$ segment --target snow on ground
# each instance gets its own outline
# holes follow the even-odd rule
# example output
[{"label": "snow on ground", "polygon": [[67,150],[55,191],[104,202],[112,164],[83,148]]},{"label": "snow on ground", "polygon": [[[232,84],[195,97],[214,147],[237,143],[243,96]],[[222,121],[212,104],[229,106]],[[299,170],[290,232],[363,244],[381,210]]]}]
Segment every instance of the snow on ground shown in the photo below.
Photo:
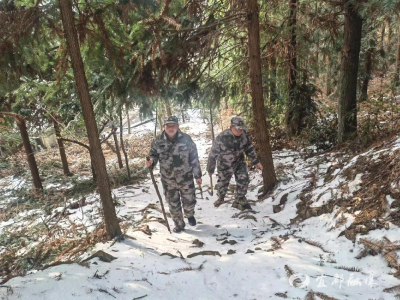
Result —
[{"label": "snow on ground", "polygon": [[[296,217],[298,196],[311,180],[309,175],[317,171],[318,178],[315,190],[311,191],[314,208],[329,202],[339,191],[340,183],[344,182],[343,171],[354,163],[356,159],[350,160],[342,169],[334,171],[332,180],[326,183],[323,179],[329,167],[339,162],[335,157],[325,159],[323,155],[304,160],[298,152],[284,150],[274,152],[274,163],[281,181],[271,197],[253,205],[254,211],[241,213],[228,203],[216,208],[212,204],[218,198],[209,194],[210,181],[205,169],[207,151],[211,146],[211,140],[204,138],[209,126],[195,114],[189,122],[180,126],[195,140],[203,167],[203,199],[197,189],[196,217],[199,225],[191,227],[187,224],[186,231],[180,234],[169,234],[167,228],[156,220],[163,214],[147,205],[151,204],[160,205],[150,178],[137,186],[122,187],[113,191],[120,203],[117,214],[132,225],[126,233],[129,237],[121,242],[98,244],[92,252],[102,250],[115,257],[114,261],[107,263],[96,258],[89,260],[89,267],[76,264],[61,265],[12,279],[6,285],[11,288],[0,288],[1,299],[214,299],[303,299],[309,291],[319,292],[336,299],[395,299],[394,294],[386,293],[382,290],[399,284],[399,280],[389,274],[392,270],[387,265],[382,256],[368,256],[360,260],[354,259],[363,247],[337,235],[354,220],[354,215],[344,214],[348,221],[336,229],[328,230],[338,222],[334,217],[339,208],[334,208],[332,213],[310,218],[296,225],[290,225],[290,220]],[[98,204],[94,202],[71,216],[71,221],[85,223],[88,228],[98,221]],[[368,238],[381,239],[385,236],[394,242],[400,234],[399,227],[392,226],[387,230],[370,231]],[[261,182],[261,171],[251,171],[251,180],[248,200],[257,200],[257,192]],[[361,175],[348,184],[350,194],[362,186]],[[273,213],[273,208],[287,193],[287,201],[282,212]],[[146,224],[150,227],[151,235],[146,234],[136,228]],[[318,242],[322,248],[306,243],[307,239]],[[154,122],[145,124],[146,130],[154,130]],[[11,223],[7,221],[0,224],[0,231]],[[205,244],[201,248],[192,243],[197,240]],[[360,269],[349,271],[339,268],[343,266],[349,268],[355,267]],[[190,256],[204,250],[206,255]],[[86,201],[90,202],[97,195],[90,195]],[[226,200],[232,200],[233,194],[231,190]],[[397,140],[391,147],[400,147]],[[213,184],[218,180],[214,175]],[[89,257],[90,252],[81,258]],[[296,278],[302,282],[296,284]],[[168,223],[173,226],[171,218]]]}]

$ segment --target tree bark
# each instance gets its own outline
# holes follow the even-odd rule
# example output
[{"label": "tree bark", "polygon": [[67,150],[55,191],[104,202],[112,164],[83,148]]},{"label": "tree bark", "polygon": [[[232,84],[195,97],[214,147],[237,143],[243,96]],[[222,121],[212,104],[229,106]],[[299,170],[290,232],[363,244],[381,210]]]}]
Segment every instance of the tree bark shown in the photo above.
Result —
[{"label": "tree bark", "polygon": [[70,142],[79,145],[83,147],[89,151],[89,154],[91,158],[91,170],[94,183],[95,181],[96,183],[96,175],[95,170],[93,164],[93,160],[91,156],[91,154],[90,147],[87,145],[83,143],[78,141],[65,138],[60,137],[60,140]]},{"label": "tree bark", "polygon": [[270,101],[271,103],[275,103],[277,100],[276,84],[277,72],[276,63],[276,59],[275,55],[272,55],[270,59],[270,86],[269,84],[270,90]]},{"label": "tree bark", "polygon": [[391,46],[392,32],[391,21],[390,17],[386,17],[385,20],[385,26],[387,27],[388,33],[387,31],[386,42],[386,53],[390,54],[391,50]]},{"label": "tree bark", "polygon": [[260,51],[259,22],[259,14],[257,0],[247,0],[248,12],[248,20],[247,24],[248,36],[248,47],[250,82],[252,102],[252,107],[254,119],[253,125],[254,127],[254,135],[256,144],[259,151],[259,156],[264,169],[262,173],[263,174],[264,192],[266,193],[272,189],[277,182],[272,157],[272,153],[269,138],[269,131],[266,119],[263,94]]},{"label": "tree bark", "polygon": [[166,103],[165,105],[166,111],[168,117],[173,115],[172,114],[171,108],[169,104],[170,103]]},{"label": "tree bark", "polygon": [[106,231],[109,237],[113,238],[122,234],[119,224],[112,198],[108,175],[107,173],[105,160],[102,152],[97,125],[95,119],[92,102],[90,97],[89,90],[79,46],[72,8],[72,4],[70,0],[59,0],[64,33],[67,43],[68,50],[71,60],[74,73],[75,81],[82,109],[85,124],[89,140],[91,157],[97,178],[99,192],[102,203]]},{"label": "tree bark", "polygon": [[20,132],[23,143],[24,148],[26,153],[28,162],[32,177],[34,185],[36,189],[43,189],[42,183],[40,177],[37,165],[35,158],[29,138],[29,136],[27,130],[26,123],[25,119],[24,119],[20,117],[16,117],[15,119]]},{"label": "tree bark", "polygon": [[214,131],[213,119],[212,108],[212,102],[210,102],[210,109],[209,107],[210,113],[210,124],[211,128],[212,144],[214,145],[215,136]]},{"label": "tree bark", "polygon": [[366,101],[368,97],[368,87],[371,76],[372,66],[372,62],[373,48],[368,48],[365,54],[365,73],[363,81],[362,80],[361,91],[360,89],[361,94],[359,100],[361,102]]},{"label": "tree bark", "polygon": [[69,142],[74,143],[81,146],[85,148],[90,152],[90,147],[86,145],[85,144],[75,140],[67,139],[69,138],[64,138],[60,137],[60,138],[62,141],[66,141]]},{"label": "tree bark", "polygon": [[[263,59],[261,61],[262,64],[261,67],[263,70],[264,75],[264,79],[266,83],[266,88],[264,89],[264,93],[263,97],[266,99],[270,99],[270,94],[269,84],[271,79],[270,78],[270,66],[269,59],[267,58]],[[261,49],[260,52],[262,51]],[[268,119],[268,116],[267,117]]]},{"label": "tree bark", "polygon": [[124,144],[123,136],[123,132],[122,125],[123,127],[122,120],[122,111],[120,114],[120,138],[121,146],[125,159],[126,166],[128,175],[128,178],[131,179],[131,176],[130,171],[128,158],[126,150]]},{"label": "tree bark", "polygon": [[394,78],[394,83],[395,87],[396,87],[400,85],[400,29],[398,35],[398,39],[397,49],[396,58],[396,66]]},{"label": "tree bark", "polygon": [[97,182],[97,178],[93,163],[92,158],[91,159],[91,170],[92,174],[93,182]]},{"label": "tree bark", "polygon": [[296,93],[297,89],[297,47],[296,43],[297,35],[296,37],[297,0],[289,0],[290,13],[289,20],[289,26],[291,33],[291,39],[288,51],[288,58],[289,64],[288,89],[289,93],[287,109],[286,116],[286,123],[289,130],[292,134],[297,134],[299,131],[300,124],[299,112],[297,106],[297,97]]},{"label": "tree bark", "polygon": [[326,79],[326,94],[327,98],[331,93],[332,95],[332,82],[331,78],[332,74],[332,61],[330,55],[327,55],[327,63],[326,68],[327,66]]},{"label": "tree bark", "polygon": [[380,48],[380,53],[381,57],[384,57],[385,55],[385,49],[384,45],[385,37],[384,39],[385,35],[385,31],[386,25],[384,22],[382,25],[381,33]]},{"label": "tree bark", "polygon": [[131,127],[129,115],[129,107],[127,101],[125,101],[125,106],[127,119],[128,133],[129,134],[131,134]]},{"label": "tree bark", "polygon": [[163,122],[161,114],[159,112],[158,117],[158,118],[160,129],[162,132],[163,130]]},{"label": "tree bark", "polygon": [[338,124],[338,142],[341,143],[350,138],[357,130],[357,80],[359,61],[359,57],[361,42],[362,20],[355,9],[353,3],[349,1],[345,6],[344,35],[344,40],[341,63],[341,76],[339,101]]},{"label": "tree bark", "polygon": [[54,127],[55,133],[56,136],[59,149],[61,161],[62,161],[64,175],[69,176],[73,175],[72,174],[69,169],[69,167],[62,138],[60,132],[59,124],[58,124],[57,120],[53,120]]},{"label": "tree bark", "polygon": [[112,132],[115,145],[117,157],[118,159],[119,168],[122,169],[123,167],[122,159],[121,157],[119,145],[117,136],[115,128],[112,128]]},{"label": "tree bark", "polygon": [[156,110],[155,123],[154,134],[154,138],[156,138],[157,134],[157,129],[158,113],[158,108],[156,104]]}]

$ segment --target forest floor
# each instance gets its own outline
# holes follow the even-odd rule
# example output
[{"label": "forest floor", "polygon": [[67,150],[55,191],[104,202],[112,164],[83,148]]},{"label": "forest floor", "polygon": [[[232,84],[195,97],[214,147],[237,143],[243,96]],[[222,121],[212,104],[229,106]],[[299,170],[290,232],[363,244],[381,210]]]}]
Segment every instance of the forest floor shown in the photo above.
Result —
[{"label": "forest floor", "polygon": [[[120,241],[105,241],[98,193],[94,192],[87,194],[70,194],[65,192],[80,184],[87,185],[90,180],[82,176],[66,182],[51,182],[53,166],[49,168],[45,189],[54,188],[54,192],[49,192],[38,202],[15,191],[28,190],[29,183],[17,175],[0,179],[0,279],[7,280],[0,288],[0,299],[262,299],[346,299],[400,299],[399,261],[397,254],[400,250],[400,181],[400,137],[393,137],[355,156],[338,151],[310,155],[309,151],[278,150],[272,153],[279,183],[274,192],[265,199],[258,199],[258,191],[262,184],[261,171],[251,170],[248,197],[254,209],[241,212],[231,207],[236,183],[232,180],[226,203],[217,208],[212,205],[218,198],[210,195],[210,181],[205,169],[208,152],[211,146],[208,125],[193,112],[190,121],[181,125],[181,130],[191,135],[197,146],[203,170],[203,198],[198,189],[196,210],[197,226],[191,228],[188,224],[184,233],[170,235],[163,221],[159,201],[151,181],[143,169],[143,154],[148,150],[154,123],[149,123],[137,128],[132,135],[141,141],[139,158],[131,160],[134,180],[125,186],[122,179],[113,190],[117,212],[126,239]],[[161,192],[162,187],[156,174]]]}]

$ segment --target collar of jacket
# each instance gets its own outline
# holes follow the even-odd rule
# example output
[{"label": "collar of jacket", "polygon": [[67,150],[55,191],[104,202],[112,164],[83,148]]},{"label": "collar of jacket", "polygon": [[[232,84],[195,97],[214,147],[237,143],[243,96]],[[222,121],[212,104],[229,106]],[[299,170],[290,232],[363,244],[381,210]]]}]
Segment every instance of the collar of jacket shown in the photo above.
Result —
[{"label": "collar of jacket", "polygon": [[[161,139],[166,140],[168,139],[168,137],[165,131],[166,130],[164,130],[161,135]],[[182,135],[182,131],[181,133],[180,129],[178,129],[177,134],[177,139],[181,137]]]}]

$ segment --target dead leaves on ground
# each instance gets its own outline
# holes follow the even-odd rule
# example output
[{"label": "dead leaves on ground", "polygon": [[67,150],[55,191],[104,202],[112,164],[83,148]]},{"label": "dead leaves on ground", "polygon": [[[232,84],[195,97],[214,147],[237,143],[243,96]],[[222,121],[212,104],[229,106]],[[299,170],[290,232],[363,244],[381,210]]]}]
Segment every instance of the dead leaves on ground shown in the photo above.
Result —
[{"label": "dead leaves on ground", "polygon": [[[361,258],[366,256],[371,253],[374,254],[382,254],[387,263],[389,267],[395,268],[399,270],[400,269],[400,265],[398,261],[399,257],[395,251],[400,249],[400,244],[392,243],[389,239],[385,238],[382,241],[369,239],[365,239],[361,238],[360,240],[360,244],[364,244],[365,248],[357,257],[357,258]],[[400,276],[400,270],[394,275],[399,278]]]}]

